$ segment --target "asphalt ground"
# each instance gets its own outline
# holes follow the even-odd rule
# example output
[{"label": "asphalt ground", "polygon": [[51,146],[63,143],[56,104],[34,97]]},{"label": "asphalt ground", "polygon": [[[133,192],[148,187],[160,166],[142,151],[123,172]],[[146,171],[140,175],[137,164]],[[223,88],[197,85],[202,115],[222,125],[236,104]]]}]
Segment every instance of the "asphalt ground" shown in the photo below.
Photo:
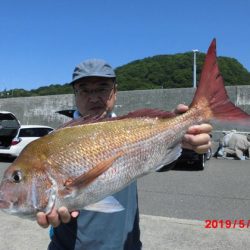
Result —
[{"label": "asphalt ground", "polygon": [[[147,250],[184,249],[249,249],[250,245],[250,189],[249,180],[250,172],[250,161],[223,160],[211,159],[207,164],[204,171],[196,171],[195,169],[185,168],[162,173],[155,173],[142,178],[138,182],[139,201],[141,217],[140,223],[142,236],[143,248]],[[49,241],[48,230],[40,228],[35,222],[18,218],[14,216],[10,216],[0,212],[0,219],[1,223],[0,232],[0,250],[23,250],[46,249]],[[10,163],[0,162],[0,178],[4,170]]]}]

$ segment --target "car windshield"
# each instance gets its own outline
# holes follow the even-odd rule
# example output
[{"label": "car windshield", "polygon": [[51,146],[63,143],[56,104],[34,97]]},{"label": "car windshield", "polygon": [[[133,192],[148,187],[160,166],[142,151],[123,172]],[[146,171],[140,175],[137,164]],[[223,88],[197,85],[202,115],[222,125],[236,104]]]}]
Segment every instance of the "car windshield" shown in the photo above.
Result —
[{"label": "car windshield", "polygon": [[47,134],[51,131],[53,130],[50,128],[21,128],[20,130],[19,137],[41,137]]},{"label": "car windshield", "polygon": [[1,115],[0,118],[0,127],[3,128],[18,128],[19,126],[18,122],[15,118],[11,117],[7,116],[9,117]]}]

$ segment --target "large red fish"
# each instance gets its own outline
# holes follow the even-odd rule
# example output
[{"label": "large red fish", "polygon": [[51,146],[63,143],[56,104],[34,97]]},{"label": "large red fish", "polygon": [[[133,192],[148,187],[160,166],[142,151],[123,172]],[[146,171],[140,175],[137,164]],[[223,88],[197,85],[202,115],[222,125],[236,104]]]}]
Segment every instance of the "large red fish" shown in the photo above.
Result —
[{"label": "large red fish", "polygon": [[203,68],[199,85],[189,109],[186,113],[177,116],[171,113],[154,110],[140,110],[118,118],[99,121],[85,122],[81,120],[72,122],[65,127],[59,129],[48,135],[29,144],[20,155],[5,172],[0,187],[0,208],[9,213],[19,215],[35,216],[38,211],[50,212],[53,207],[67,206],[69,210],[84,209],[107,212],[116,211],[122,208],[113,201],[105,203],[102,199],[122,189],[136,179],[144,175],[157,170],[177,159],[181,153],[181,140],[187,129],[192,125],[210,121],[211,119],[240,121],[250,126],[250,116],[232,104],[229,99],[225,90],[222,76],[220,75],[216,59],[216,41],[213,40],[208,50]]}]

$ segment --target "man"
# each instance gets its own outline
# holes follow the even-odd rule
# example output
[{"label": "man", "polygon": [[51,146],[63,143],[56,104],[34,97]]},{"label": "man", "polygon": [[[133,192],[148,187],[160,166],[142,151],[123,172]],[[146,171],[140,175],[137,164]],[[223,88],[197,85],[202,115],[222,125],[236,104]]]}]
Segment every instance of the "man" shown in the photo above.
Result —
[{"label": "man", "polygon": [[[38,213],[37,218],[38,224],[43,227],[53,226],[51,241],[48,250],[61,249],[107,250],[111,249],[118,250],[124,249],[131,250],[137,250],[141,249],[139,225],[139,217],[136,181],[124,189],[113,196],[122,204],[125,209],[123,211],[110,214],[104,213],[92,212],[83,210],[79,212],[75,211],[70,213],[65,207],[58,208],[58,212],[54,209],[47,217],[44,213]],[[113,109],[115,104],[117,92],[116,76],[111,66],[103,60],[98,60],[92,59],[83,62],[76,67],[74,71],[72,84],[75,94],[77,110],[74,115],[75,119],[82,116],[90,116],[114,117]],[[189,148],[201,153],[206,152],[210,145],[210,138],[208,134],[212,128],[209,124],[202,124],[202,125],[191,127],[188,131],[183,140],[183,147]],[[189,108],[183,105],[179,105],[176,112],[180,113],[184,112]]]},{"label": "man", "polygon": [[235,133],[232,134],[224,148],[224,157],[228,154],[234,155],[240,160],[244,160],[249,159],[248,156],[250,156],[250,136],[248,135],[240,134],[235,132]]},{"label": "man", "polygon": [[228,154],[230,156],[236,156],[236,158],[240,160],[244,160],[249,159],[250,155],[250,134],[246,135],[237,133],[237,130],[233,130],[228,133],[226,133],[224,137],[220,139],[219,146],[216,153],[215,154],[216,157],[220,157],[227,158]]}]

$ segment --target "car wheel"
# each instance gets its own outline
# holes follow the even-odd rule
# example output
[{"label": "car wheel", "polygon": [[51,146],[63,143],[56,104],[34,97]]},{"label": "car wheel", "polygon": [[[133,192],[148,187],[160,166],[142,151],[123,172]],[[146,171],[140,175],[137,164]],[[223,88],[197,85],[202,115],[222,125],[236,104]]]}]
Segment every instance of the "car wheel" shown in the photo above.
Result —
[{"label": "car wheel", "polygon": [[205,154],[203,154],[199,156],[199,161],[197,161],[194,165],[195,169],[200,170],[204,170],[205,164],[206,159]]},{"label": "car wheel", "polygon": [[213,149],[209,148],[206,154],[206,160],[209,160],[212,156],[212,150]]}]

